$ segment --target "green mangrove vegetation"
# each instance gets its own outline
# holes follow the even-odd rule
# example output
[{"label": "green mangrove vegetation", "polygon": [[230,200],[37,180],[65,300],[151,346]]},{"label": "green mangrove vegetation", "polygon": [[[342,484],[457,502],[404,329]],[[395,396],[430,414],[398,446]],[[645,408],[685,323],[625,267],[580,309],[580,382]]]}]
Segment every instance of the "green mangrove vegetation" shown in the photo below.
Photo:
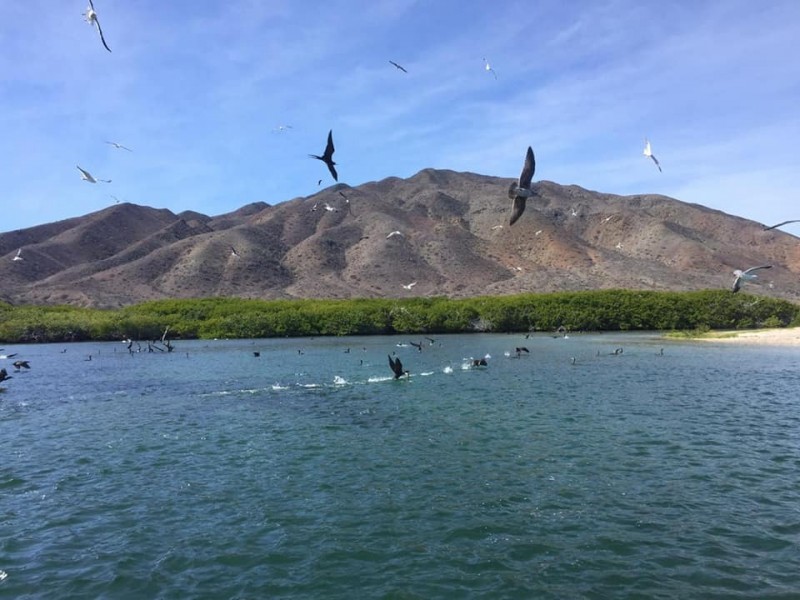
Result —
[{"label": "green mangrove vegetation", "polygon": [[592,291],[453,299],[443,297],[400,299],[302,300],[253,300],[234,298],[214,298],[153,301],[113,310],[80,308],[67,306],[14,306],[0,303],[0,343],[12,343],[119,340],[127,338],[146,340],[159,339],[168,325],[171,338],[259,338],[293,336],[339,336],[346,335],[536,331],[550,331],[563,327],[570,331],[698,330],[735,329],[800,325],[800,307],[787,301],[720,290],[689,292],[662,292],[619,290]]}]

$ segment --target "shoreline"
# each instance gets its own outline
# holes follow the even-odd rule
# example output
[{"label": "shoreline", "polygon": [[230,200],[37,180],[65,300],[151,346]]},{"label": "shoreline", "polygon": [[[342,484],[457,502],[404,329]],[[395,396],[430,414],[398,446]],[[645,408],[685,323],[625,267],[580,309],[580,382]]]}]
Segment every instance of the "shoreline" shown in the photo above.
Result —
[{"label": "shoreline", "polygon": [[766,329],[746,331],[736,330],[729,330],[712,332],[692,339],[705,342],[715,342],[737,344],[769,345],[776,346],[800,346],[800,327],[793,327],[791,328],[784,328]]}]

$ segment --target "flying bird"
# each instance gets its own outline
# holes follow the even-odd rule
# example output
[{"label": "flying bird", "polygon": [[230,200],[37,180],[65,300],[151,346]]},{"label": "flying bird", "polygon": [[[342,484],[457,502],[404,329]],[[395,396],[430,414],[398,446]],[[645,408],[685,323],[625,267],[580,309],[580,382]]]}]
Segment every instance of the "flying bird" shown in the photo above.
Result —
[{"label": "flying bird", "polygon": [[104,143],[106,143],[113,146],[114,148],[119,149],[125,150],[129,152],[133,151],[129,148],[123,145],[116,142],[111,141],[107,141]]},{"label": "flying bird", "polygon": [[332,135],[332,129],[329,133],[325,150],[322,156],[309,154],[309,157],[315,158],[324,162],[327,166],[334,180],[338,182],[338,175],[334,165],[336,164],[333,160],[333,154],[335,150]]},{"label": "flying bird", "polygon": [[787,220],[774,225],[768,227],[764,227],[763,230],[765,231],[781,227],[781,226],[789,224],[794,223],[800,222],[800,220]]},{"label": "flying bird", "polygon": [[414,286],[418,283],[415,281],[409,284],[403,284],[402,287],[407,290],[411,290],[413,286]]},{"label": "flying bird", "polygon": [[389,360],[389,364],[391,368],[394,373],[394,378],[398,379],[404,375],[409,375],[409,371],[403,369],[403,366],[399,358],[393,359],[391,355],[387,355]]},{"label": "flying bird", "polygon": [[397,235],[402,236],[403,236],[403,233],[398,230],[396,230],[391,232],[385,237],[388,239]]},{"label": "flying bird", "polygon": [[272,132],[275,133],[282,133],[288,130],[294,128],[290,125],[279,125],[273,129]]},{"label": "flying bird", "polygon": [[94,9],[92,0],[89,0],[89,4],[84,15],[86,21],[91,25],[95,26],[98,31],[103,45],[107,51],[111,52],[111,50],[108,46],[104,38],[103,34],[97,15],[96,11]]},{"label": "flying bird", "polygon": [[763,265],[749,268],[744,271],[738,269],[733,272],[735,276],[731,289],[733,293],[738,292],[743,281],[756,279],[758,277],[753,272],[757,270],[772,268],[772,265]]},{"label": "flying bird", "polygon": [[402,66],[395,62],[391,60],[388,62],[399,70],[405,73],[408,73],[408,71]]},{"label": "flying bird", "polygon": [[239,256],[239,255],[236,249],[232,246],[230,246],[231,254],[231,256],[238,258]]},{"label": "flying bird", "polygon": [[9,376],[5,368],[1,369],[0,370],[0,382],[7,380],[13,378]]},{"label": "flying bird", "polygon": [[21,256],[21,247],[17,252],[15,256],[12,260],[13,261],[20,261],[24,259]]},{"label": "flying bird", "polygon": [[660,172],[662,172],[659,162],[656,158],[652,153],[650,141],[645,138],[645,146],[643,151],[643,155],[652,159],[655,164]]},{"label": "flying bird", "polygon": [[497,77],[496,73],[492,67],[490,65],[486,58],[483,58],[484,63],[484,67],[487,72],[491,72],[493,75],[496,80],[498,78]]},{"label": "flying bird", "polygon": [[527,198],[535,194],[531,189],[531,181],[535,171],[535,157],[530,145],[527,150],[525,161],[518,182],[511,184],[508,191],[508,195],[512,200],[512,204],[511,215],[509,225],[513,225],[519,218],[525,210]]},{"label": "flying bird", "polygon": [[104,183],[111,183],[111,180],[96,179],[87,171],[76,165],[78,169],[81,173],[81,179],[88,182],[93,183],[103,182]]},{"label": "flying bird", "polygon": [[12,363],[16,370],[19,371],[21,368],[30,369],[29,361],[25,361],[19,360]]}]

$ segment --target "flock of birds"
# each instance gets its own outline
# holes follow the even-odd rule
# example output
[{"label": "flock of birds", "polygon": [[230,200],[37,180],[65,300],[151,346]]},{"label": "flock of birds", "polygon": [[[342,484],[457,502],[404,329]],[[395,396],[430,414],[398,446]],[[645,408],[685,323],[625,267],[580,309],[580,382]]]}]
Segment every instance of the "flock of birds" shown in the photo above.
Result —
[{"label": "flock of birds", "polygon": [[[533,149],[529,146],[526,152],[521,173],[517,181],[510,185],[507,196],[512,200],[508,225],[513,226],[525,211],[527,199],[537,195],[532,183],[536,165]],[[338,182],[338,174],[333,156],[335,151],[332,130],[329,130],[324,151],[321,155],[309,154],[310,158],[319,160],[325,164],[334,181]],[[735,293],[739,291],[743,282],[757,279],[755,271],[772,268],[772,265],[760,265],[743,270],[735,269],[731,291]],[[104,36],[97,13],[92,0],[89,3],[83,15],[88,24],[97,30],[102,45],[109,53],[111,50]],[[97,178],[78,164],[81,180],[94,184],[99,183],[112,183],[111,179]],[[645,137],[643,155],[653,161],[659,172],[663,172],[660,162],[653,153],[650,140]],[[485,71],[497,79],[497,74],[487,59],[483,58]],[[800,219],[786,221],[764,228],[765,231],[781,227],[788,224],[800,222]],[[132,152],[130,148],[118,142],[105,141],[116,149]],[[407,74],[408,70],[396,61],[388,60],[389,64],[401,72]],[[273,131],[279,133],[287,131],[293,126],[284,124],[276,127]],[[352,215],[352,209],[346,194],[339,192],[348,206],[348,210]],[[325,202],[322,206],[327,211],[337,211],[338,209]],[[387,235],[387,239],[403,234],[399,231],[393,231]],[[22,247],[12,260],[22,261]],[[406,290],[411,290],[418,282],[401,285]],[[239,254],[232,247],[232,255],[238,258]],[[623,244],[619,243],[616,249],[621,249]],[[310,210],[316,211],[319,203]],[[503,227],[498,225],[492,229]],[[319,179],[318,186],[323,182]],[[576,214],[573,208],[572,215]]]}]

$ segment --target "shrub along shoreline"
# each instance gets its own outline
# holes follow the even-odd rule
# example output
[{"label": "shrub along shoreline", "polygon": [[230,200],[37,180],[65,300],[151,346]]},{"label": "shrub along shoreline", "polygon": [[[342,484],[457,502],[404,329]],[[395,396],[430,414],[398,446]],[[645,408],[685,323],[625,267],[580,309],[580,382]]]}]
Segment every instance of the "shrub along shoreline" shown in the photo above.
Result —
[{"label": "shrub along shoreline", "polygon": [[92,309],[67,306],[16,306],[0,303],[0,344],[84,341],[152,340],[160,338],[167,326],[172,339],[245,338],[443,333],[552,331],[562,327],[570,331],[712,330],[800,325],[800,306],[783,300],[719,290],[668,292],[617,290],[599,290],[456,299],[443,297],[402,299],[294,300],[254,300],[235,298],[176,299],[151,301],[118,309]]}]

